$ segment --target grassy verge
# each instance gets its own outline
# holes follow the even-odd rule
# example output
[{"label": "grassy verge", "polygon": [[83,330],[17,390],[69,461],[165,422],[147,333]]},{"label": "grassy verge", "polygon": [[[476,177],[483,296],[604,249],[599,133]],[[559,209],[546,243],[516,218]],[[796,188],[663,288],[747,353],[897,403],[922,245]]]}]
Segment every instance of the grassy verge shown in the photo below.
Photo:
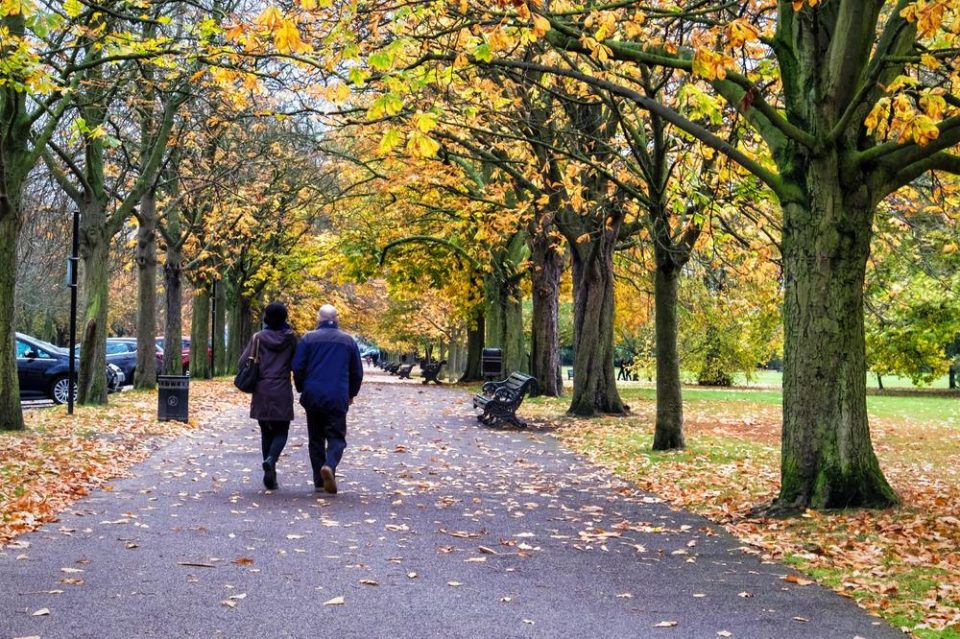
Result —
[{"label": "grassy verge", "polygon": [[20,432],[0,432],[0,545],[17,536],[57,519],[58,514],[71,503],[112,479],[123,475],[130,466],[146,457],[162,439],[195,428],[223,409],[222,396],[233,386],[225,380],[191,382],[190,394],[191,416],[189,423],[158,422],[156,391],[132,391],[111,395],[107,406],[77,406],[72,417],[67,415],[65,406],[32,410],[25,412],[27,430]]},{"label": "grassy verge", "polygon": [[622,391],[633,412],[630,417],[578,420],[565,416],[566,400],[537,398],[524,405],[525,416],[556,423],[558,435],[568,446],[678,506],[691,509],[723,525],[759,555],[791,565],[921,639],[960,639],[960,401],[951,398],[869,397],[873,441],[887,476],[904,501],[902,507],[885,511],[810,512],[791,520],[750,517],[751,510],[774,499],[779,487],[779,392],[685,390],[687,450],[659,454],[650,449],[655,408],[653,391],[634,387]]}]

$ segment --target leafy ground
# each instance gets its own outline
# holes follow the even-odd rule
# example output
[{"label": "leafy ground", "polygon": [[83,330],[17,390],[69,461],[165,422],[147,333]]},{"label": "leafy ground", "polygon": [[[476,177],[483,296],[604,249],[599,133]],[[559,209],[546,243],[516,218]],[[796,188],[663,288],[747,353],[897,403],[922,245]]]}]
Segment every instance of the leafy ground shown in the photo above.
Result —
[{"label": "leafy ground", "polygon": [[23,432],[0,432],[0,545],[16,536],[57,518],[57,514],[73,502],[109,480],[123,475],[131,465],[143,459],[164,438],[192,428],[220,409],[217,399],[228,380],[192,382],[190,390],[191,418],[189,424],[157,421],[156,392],[126,392],[111,396],[108,406],[76,406],[73,418],[67,415],[65,406],[26,411],[27,430]]},{"label": "leafy ground", "polygon": [[960,400],[953,398],[869,397],[872,435],[885,472],[904,502],[902,507],[885,511],[809,512],[799,518],[787,520],[750,517],[751,510],[774,499],[779,487],[780,398],[778,392],[685,390],[687,450],[663,454],[651,451],[654,397],[650,389],[632,388],[622,391],[634,414],[629,417],[588,421],[565,417],[565,400],[532,399],[524,413],[559,425],[558,434],[571,447],[663,498],[722,523],[754,553],[790,564],[919,638],[960,638]]},{"label": "leafy ground", "polygon": [[[623,391],[635,414],[628,418],[581,421],[564,417],[565,400],[530,400],[523,411],[559,425],[558,433],[569,445],[660,496],[722,523],[756,554],[792,565],[919,637],[960,638],[960,514],[960,401],[948,398],[869,397],[875,443],[886,473],[904,500],[905,507],[884,512],[813,513],[788,521],[748,518],[752,507],[771,501],[778,488],[779,393],[771,391],[686,390],[688,450],[658,455],[650,451],[654,407],[652,390],[633,386]],[[27,412],[28,430],[23,433],[0,433],[0,544],[55,517],[69,504],[124,472],[167,438],[204,422],[231,405],[223,401],[230,381],[194,382],[191,387],[191,424],[156,422],[156,394],[127,392],[113,397],[108,407],[79,407],[74,419],[67,418],[64,407]]]}]

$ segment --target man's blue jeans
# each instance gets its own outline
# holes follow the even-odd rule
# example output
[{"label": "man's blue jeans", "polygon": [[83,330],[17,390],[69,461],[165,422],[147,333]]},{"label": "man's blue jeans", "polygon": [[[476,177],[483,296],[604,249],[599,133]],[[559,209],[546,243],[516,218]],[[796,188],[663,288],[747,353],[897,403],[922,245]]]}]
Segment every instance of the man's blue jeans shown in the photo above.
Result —
[{"label": "man's blue jeans", "polygon": [[329,466],[334,472],[342,457],[346,444],[346,413],[330,411],[318,411],[306,410],[309,441],[309,453],[315,485],[322,485],[320,470],[323,465]]}]

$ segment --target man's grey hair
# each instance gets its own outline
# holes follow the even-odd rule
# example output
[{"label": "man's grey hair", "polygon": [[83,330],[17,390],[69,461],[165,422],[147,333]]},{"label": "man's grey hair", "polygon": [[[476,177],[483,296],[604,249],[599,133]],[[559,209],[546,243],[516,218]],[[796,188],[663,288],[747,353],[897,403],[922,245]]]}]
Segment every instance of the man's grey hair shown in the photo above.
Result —
[{"label": "man's grey hair", "polygon": [[335,307],[329,304],[324,304],[319,310],[319,321],[336,321],[338,317],[337,311]]}]

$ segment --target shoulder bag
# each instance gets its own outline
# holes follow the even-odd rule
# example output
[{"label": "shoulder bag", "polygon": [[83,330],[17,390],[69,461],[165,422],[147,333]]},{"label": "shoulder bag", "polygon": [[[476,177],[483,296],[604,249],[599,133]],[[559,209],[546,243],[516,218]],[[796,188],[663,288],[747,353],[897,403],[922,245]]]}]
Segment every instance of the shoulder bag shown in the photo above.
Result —
[{"label": "shoulder bag", "polygon": [[256,388],[260,376],[259,367],[259,339],[255,334],[252,353],[242,365],[235,377],[234,384],[239,390],[245,393],[253,393]]}]

